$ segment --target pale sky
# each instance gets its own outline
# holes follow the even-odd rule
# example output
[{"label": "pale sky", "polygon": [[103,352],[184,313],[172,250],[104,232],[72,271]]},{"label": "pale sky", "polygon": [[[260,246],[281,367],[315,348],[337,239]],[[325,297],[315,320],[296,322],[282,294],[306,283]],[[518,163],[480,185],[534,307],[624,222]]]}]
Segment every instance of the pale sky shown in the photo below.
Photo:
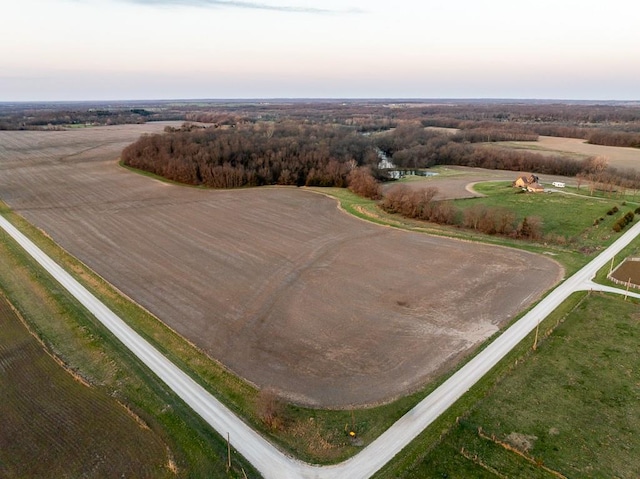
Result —
[{"label": "pale sky", "polygon": [[640,2],[636,0],[541,0],[526,2],[519,0],[238,0],[0,0],[0,101],[179,99],[208,98],[515,98],[613,100],[640,100]]}]

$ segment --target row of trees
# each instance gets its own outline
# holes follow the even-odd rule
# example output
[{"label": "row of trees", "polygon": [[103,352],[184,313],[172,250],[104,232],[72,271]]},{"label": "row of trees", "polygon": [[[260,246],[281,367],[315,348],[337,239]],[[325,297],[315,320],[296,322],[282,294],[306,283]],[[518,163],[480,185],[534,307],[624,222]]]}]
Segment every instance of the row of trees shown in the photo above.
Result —
[{"label": "row of trees", "polygon": [[518,220],[514,212],[504,207],[490,207],[478,204],[469,207],[463,210],[446,201],[439,201],[435,199],[438,193],[437,188],[414,189],[404,185],[397,185],[387,191],[379,206],[389,213],[400,214],[408,218],[418,219],[444,225],[454,225],[491,235],[500,235],[518,238],[536,240],[542,238],[542,219],[536,216],[531,216]]},{"label": "row of trees", "polygon": [[568,176],[579,176],[592,185],[604,185],[608,188],[640,188],[640,172],[633,170],[621,170],[608,166],[606,160],[597,156],[580,161],[558,155],[552,156],[540,154],[524,150],[516,150],[466,142],[467,133],[446,134],[436,130],[427,130],[414,124],[405,125],[383,135],[376,137],[376,146],[392,159],[393,163],[399,167],[408,169],[425,168],[437,165],[453,165],[519,171],[533,171],[544,174]]}]

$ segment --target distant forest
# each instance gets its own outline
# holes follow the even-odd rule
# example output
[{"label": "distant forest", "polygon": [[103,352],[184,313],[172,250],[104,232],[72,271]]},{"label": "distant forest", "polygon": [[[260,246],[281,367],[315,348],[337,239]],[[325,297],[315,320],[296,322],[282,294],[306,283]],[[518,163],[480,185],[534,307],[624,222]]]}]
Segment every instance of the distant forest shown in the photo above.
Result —
[{"label": "distant forest", "polygon": [[[575,176],[603,185],[639,188],[640,180],[636,172],[615,170],[595,158],[579,161],[522,151],[486,146],[499,141],[536,140],[539,135],[579,138],[595,144],[640,148],[640,104],[629,102],[583,102],[447,100],[419,101],[375,100],[203,101],[151,101],[100,103],[0,103],[0,129],[56,129],[167,120],[185,122],[181,128],[167,128],[164,134],[144,136],[123,151],[122,158],[125,164],[184,183],[222,188],[279,184],[285,185],[348,186],[351,178],[361,178],[364,170],[380,182],[387,179],[377,166],[381,158],[388,158],[399,168],[423,168],[447,164]],[[357,175],[351,173],[356,167],[363,170]]]},{"label": "distant forest", "polygon": [[243,122],[280,121],[286,120],[347,126],[362,132],[385,131],[407,122],[417,122],[425,126],[456,128],[481,137],[480,141],[498,141],[502,137],[486,134],[498,129],[504,135],[509,131],[531,135],[542,135],[579,138],[594,144],[640,148],[640,104],[631,102],[604,102],[600,103],[576,102],[473,100],[440,100],[399,102],[392,100],[329,100],[253,101],[195,101],[154,101],[82,103],[0,103],[0,129],[61,129],[82,125],[88,126],[168,120],[199,122],[214,126],[232,125]]},{"label": "distant forest", "polygon": [[47,103],[4,103],[0,103],[0,130],[62,130],[72,128],[90,126],[101,126],[123,124],[137,124],[151,121],[186,120],[185,112],[172,108],[135,103],[117,104]]},{"label": "distant forest", "polygon": [[389,179],[377,168],[381,158],[388,158],[399,169],[417,169],[440,165],[456,165],[583,177],[587,181],[633,188],[640,188],[640,175],[633,171],[619,171],[594,158],[578,161],[561,156],[542,155],[527,151],[486,147],[491,143],[501,141],[535,141],[539,134],[593,138],[601,144],[636,144],[634,138],[640,140],[640,108],[624,106],[467,104],[463,105],[394,105],[347,103],[225,106],[212,111],[192,111],[185,113],[186,123],[180,128],[166,128],[164,134],[144,136],[123,151],[122,158],[124,164],[183,183],[220,188],[269,185],[349,186],[349,173],[356,167],[366,168],[374,178],[383,181]]}]

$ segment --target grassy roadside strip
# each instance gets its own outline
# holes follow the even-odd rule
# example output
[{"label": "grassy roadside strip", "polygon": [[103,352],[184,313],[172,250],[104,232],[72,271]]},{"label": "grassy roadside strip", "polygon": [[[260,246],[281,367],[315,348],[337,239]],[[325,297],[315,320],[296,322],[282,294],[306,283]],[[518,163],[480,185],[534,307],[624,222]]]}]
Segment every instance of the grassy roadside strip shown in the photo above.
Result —
[{"label": "grassy roadside strip", "polygon": [[[535,336],[534,330],[461,398],[408,446],[404,449],[391,461],[384,466],[373,478],[379,479],[396,478],[404,476],[411,471],[446,438],[462,419],[470,414],[479,402],[484,398],[508,375],[517,367],[519,362],[531,355]],[[588,292],[579,292],[573,294],[558,308],[540,324],[538,345],[553,332],[556,327],[587,297]]]},{"label": "grassy roadside strip", "polygon": [[[148,425],[169,447],[177,472],[170,472],[166,477],[191,477],[244,478],[243,469],[251,478],[260,476],[239,454],[233,453],[232,470],[226,472],[227,450],[226,441],[212,430],[144,366],[65,290],[54,280],[25,252],[3,230],[0,234],[0,287],[50,353],[61,361],[68,370],[83,378],[85,382],[118,400]],[[33,239],[50,254],[54,252],[58,262],[69,267],[74,262],[69,258],[59,261],[67,255],[55,247],[52,242],[2,205],[0,213]],[[73,270],[77,271],[79,264],[73,264]]]}]

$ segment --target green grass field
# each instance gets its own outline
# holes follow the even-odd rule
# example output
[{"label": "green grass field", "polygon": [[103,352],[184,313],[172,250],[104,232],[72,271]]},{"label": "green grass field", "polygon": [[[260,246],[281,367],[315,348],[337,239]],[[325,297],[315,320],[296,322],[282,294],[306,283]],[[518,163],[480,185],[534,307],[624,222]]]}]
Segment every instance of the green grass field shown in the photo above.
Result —
[{"label": "green grass field", "polygon": [[[543,219],[543,234],[559,240],[561,244],[567,243],[571,248],[581,251],[596,251],[609,244],[619,236],[612,229],[613,223],[627,212],[635,210],[635,205],[623,205],[621,200],[596,197],[571,195],[560,192],[535,194],[523,192],[519,189],[511,187],[510,182],[492,182],[477,184],[474,189],[487,197],[459,200],[455,202],[460,208],[465,209],[480,204],[490,207],[504,207],[514,212],[519,222],[525,217],[537,216]],[[606,213],[615,206],[619,211],[612,216]]]},{"label": "green grass field", "polygon": [[558,317],[559,323],[555,330],[540,342],[537,351],[531,351],[458,421],[435,446],[426,444],[414,464],[398,474],[380,477],[431,478],[497,478],[549,478],[558,477],[587,478],[600,477],[637,478],[640,470],[640,357],[637,353],[640,336],[640,310],[636,301],[593,293],[579,302],[565,318]]}]

